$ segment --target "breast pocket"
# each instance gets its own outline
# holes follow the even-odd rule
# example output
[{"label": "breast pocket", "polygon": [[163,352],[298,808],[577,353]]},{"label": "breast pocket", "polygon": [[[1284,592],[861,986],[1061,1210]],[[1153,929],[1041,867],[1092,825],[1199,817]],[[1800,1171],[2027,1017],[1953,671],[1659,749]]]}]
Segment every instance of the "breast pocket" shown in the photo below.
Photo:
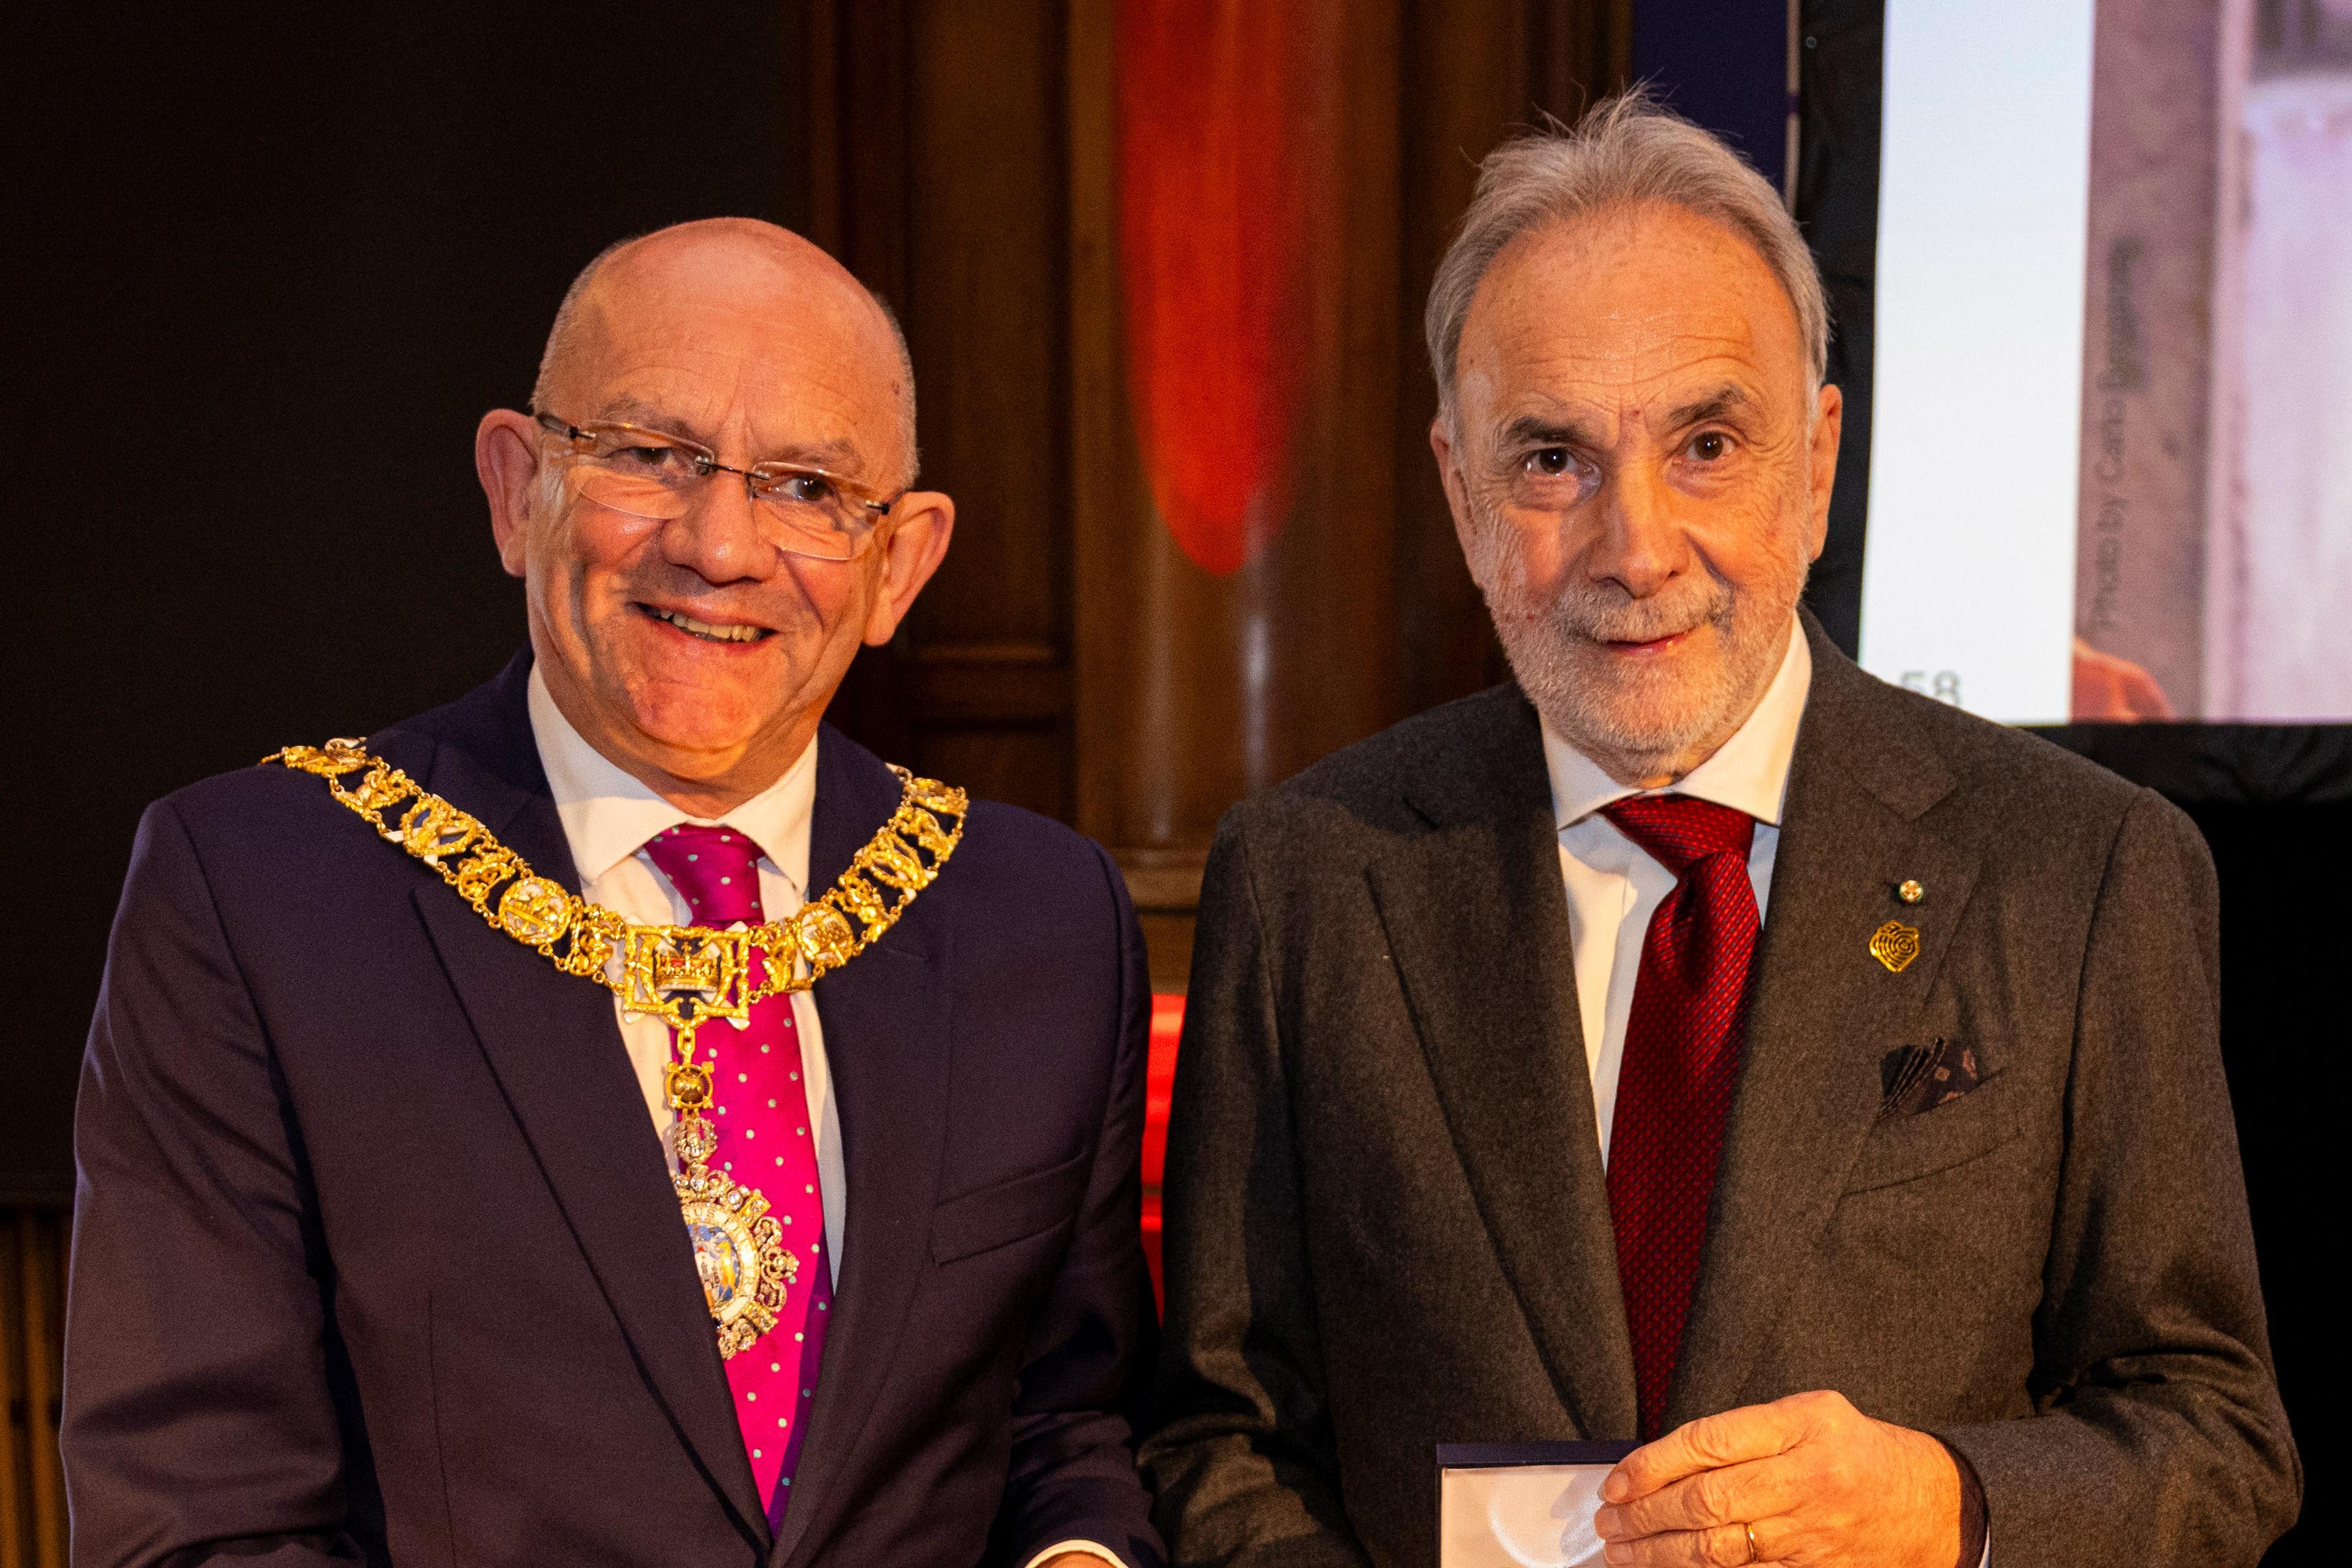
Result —
[{"label": "breast pocket", "polygon": [[1088,1175],[1089,1156],[1083,1153],[1055,1166],[1014,1177],[943,1202],[935,1207],[930,1247],[935,1262],[943,1265],[1066,1228],[1074,1219]]},{"label": "breast pocket", "polygon": [[1895,1117],[1873,1128],[1844,1188],[1850,1195],[1933,1176],[1988,1155],[2022,1134],[2029,1127],[2027,1094],[2012,1075],[1990,1079],[1962,1097],[1921,1113]]}]

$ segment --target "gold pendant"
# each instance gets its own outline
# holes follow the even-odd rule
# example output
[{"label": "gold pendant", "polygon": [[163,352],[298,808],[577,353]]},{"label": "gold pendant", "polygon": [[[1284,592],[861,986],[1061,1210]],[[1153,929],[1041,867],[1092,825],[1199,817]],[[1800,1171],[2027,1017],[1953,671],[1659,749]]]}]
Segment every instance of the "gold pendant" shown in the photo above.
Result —
[{"label": "gold pendant", "polygon": [[724,1172],[709,1169],[707,1162],[717,1143],[717,1134],[698,1112],[687,1112],[679,1123],[677,1141],[683,1169],[673,1178],[709,1308],[718,1326],[718,1343],[722,1358],[730,1359],[774,1326],[786,1299],[787,1287],[797,1281],[798,1260],[782,1243],[781,1228],[761,1192],[736,1183]]},{"label": "gold pendant", "polygon": [[596,981],[615,992],[626,1016],[658,1015],[673,1030],[675,1059],[666,1070],[670,1106],[679,1113],[677,1140],[682,1168],[674,1180],[723,1357],[732,1358],[773,1326],[799,1268],[762,1194],[707,1166],[719,1136],[703,1114],[711,1105],[709,1062],[694,1061],[697,1027],[718,1019],[743,1027],[755,1002],[810,987],[879,939],[941,872],[961,841],[969,808],[967,793],[891,765],[903,790],[898,808],[828,890],[782,921],[725,932],[697,926],[638,925],[538,874],[478,821],[365,750],[360,739],[334,739],[322,747],[289,747],[262,760],[321,777],[335,799],[443,878],[491,925],[546,956],[563,973]]}]

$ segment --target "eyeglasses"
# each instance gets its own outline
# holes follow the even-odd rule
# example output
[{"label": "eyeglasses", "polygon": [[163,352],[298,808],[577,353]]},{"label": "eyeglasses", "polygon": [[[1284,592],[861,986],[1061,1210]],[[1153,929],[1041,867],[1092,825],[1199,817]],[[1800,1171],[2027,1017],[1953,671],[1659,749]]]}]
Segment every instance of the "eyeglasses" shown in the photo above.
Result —
[{"label": "eyeglasses", "polygon": [[536,422],[564,441],[580,462],[572,472],[580,495],[595,504],[627,515],[658,521],[679,517],[691,508],[704,482],[718,472],[740,476],[761,516],[774,524],[778,549],[834,562],[853,559],[877,524],[906,492],[902,489],[884,498],[821,467],[772,461],[743,469],[720,463],[711,449],[673,434],[618,421],[575,425],[551,413],[540,413]]}]

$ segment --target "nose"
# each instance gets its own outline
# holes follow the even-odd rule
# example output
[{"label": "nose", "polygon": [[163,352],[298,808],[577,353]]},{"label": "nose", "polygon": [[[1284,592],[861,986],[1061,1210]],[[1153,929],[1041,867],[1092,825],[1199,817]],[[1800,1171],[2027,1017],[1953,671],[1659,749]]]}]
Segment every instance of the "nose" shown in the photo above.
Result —
[{"label": "nose", "polygon": [[1681,559],[1680,532],[1675,520],[1672,490],[1648,465],[1635,462],[1622,465],[1605,477],[1597,514],[1598,534],[1585,552],[1585,570],[1593,580],[1614,583],[1633,600],[1644,599],[1662,590],[1675,576]]},{"label": "nose", "polygon": [[765,537],[745,479],[740,474],[721,469],[697,486],[694,502],[683,515],[666,524],[661,541],[666,560],[696,573],[713,585],[769,577],[776,568],[780,553]]}]

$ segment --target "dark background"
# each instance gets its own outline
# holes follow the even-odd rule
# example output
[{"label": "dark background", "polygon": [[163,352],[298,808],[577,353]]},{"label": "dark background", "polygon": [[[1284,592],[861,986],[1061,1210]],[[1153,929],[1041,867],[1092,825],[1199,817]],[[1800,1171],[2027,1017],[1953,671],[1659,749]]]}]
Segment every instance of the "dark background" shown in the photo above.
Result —
[{"label": "dark background", "polygon": [[[688,216],[738,213],[808,226],[805,31],[793,6],[694,0],[660,7],[420,5],[341,14],[305,7],[91,6],[10,24],[7,393],[15,441],[5,489],[15,589],[6,627],[12,767],[5,844],[17,973],[0,1040],[0,1203],[59,1199],[70,1186],[70,1095],[136,817],[159,794],[293,741],[363,732],[455,695],[493,672],[521,639],[520,592],[499,570],[469,456],[479,413],[526,399],[545,324],[572,274],[609,240]],[[2072,737],[2173,793],[2199,820],[2221,868],[2224,918],[2224,1038],[2283,1380],[2317,1497],[2347,1476],[2332,1426],[2334,1324],[2314,1238],[2343,1021],[2334,1003],[2352,830],[2336,737],[2255,737],[2255,762],[2198,767],[2195,737]],[[1808,2],[1799,199],[1828,274],[1840,336],[1832,365],[1853,408],[1818,607],[1851,643],[1858,589],[1877,108],[1877,7]],[[1697,117],[1736,131],[1779,172],[1780,8],[1653,1],[1633,6],[1632,63]],[[2290,1538],[2273,1563],[2318,1562],[2316,1543]]]},{"label": "dark background", "polygon": [[322,25],[320,7],[165,5],[73,10],[15,62],[7,382],[20,463],[6,466],[16,603],[6,621],[13,755],[5,875],[39,896],[10,901],[18,952],[40,954],[37,983],[14,987],[0,1070],[0,1187],[39,1190],[69,1179],[68,1116],[76,1060],[96,992],[105,937],[140,810],[154,797],[294,741],[367,731],[455,696],[494,672],[522,641],[520,588],[500,572],[471,461],[472,429],[484,410],[527,401],[547,322],[572,275],[611,239],[688,217],[731,213],[795,223],[802,161],[786,154],[791,75],[778,6],[690,0],[663,6],[408,5]]}]

